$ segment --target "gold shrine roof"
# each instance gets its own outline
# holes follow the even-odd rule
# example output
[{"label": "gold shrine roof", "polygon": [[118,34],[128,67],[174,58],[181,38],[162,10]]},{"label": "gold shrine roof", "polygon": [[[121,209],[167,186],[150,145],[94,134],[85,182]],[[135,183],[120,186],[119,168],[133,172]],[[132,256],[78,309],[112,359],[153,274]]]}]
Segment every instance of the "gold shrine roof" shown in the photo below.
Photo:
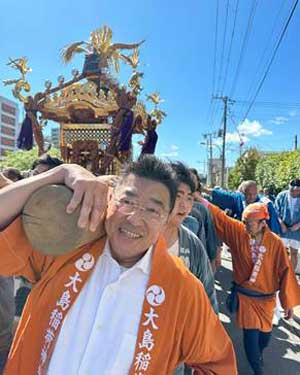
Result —
[{"label": "gold shrine roof", "polygon": [[43,118],[45,118],[60,122],[65,122],[80,123],[84,122],[89,123],[102,123],[104,118],[115,114],[118,110],[118,106],[113,92],[109,90],[105,91],[102,89],[98,90],[96,84],[91,81],[83,83],[78,82],[61,90],[57,93],[47,96],[40,109],[43,115]]}]

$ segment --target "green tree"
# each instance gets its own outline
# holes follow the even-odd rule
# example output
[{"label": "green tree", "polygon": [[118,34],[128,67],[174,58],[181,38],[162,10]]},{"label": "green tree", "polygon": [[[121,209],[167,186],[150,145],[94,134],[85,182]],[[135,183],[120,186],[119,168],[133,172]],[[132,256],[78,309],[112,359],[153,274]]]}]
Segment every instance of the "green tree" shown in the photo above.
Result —
[{"label": "green tree", "polygon": [[255,148],[250,148],[243,153],[238,159],[233,169],[229,172],[228,181],[228,185],[231,190],[236,190],[242,181],[247,180],[255,180],[255,175],[256,167],[261,157],[261,153]]},{"label": "green tree", "polygon": [[294,178],[300,178],[300,150],[295,151],[276,153],[266,155],[261,158],[258,163],[256,169],[256,179],[260,186],[269,188],[273,189],[277,193],[284,189],[288,186],[290,180]]},{"label": "green tree", "polygon": [[[35,146],[32,150],[28,151],[19,150],[17,151],[9,151],[1,161],[0,164],[0,168],[2,169],[8,167],[13,167],[18,169],[22,171],[31,169],[32,164],[38,157],[38,150]],[[60,157],[60,152],[59,150],[55,148],[51,148],[51,149],[48,153],[52,156],[61,158]]]}]

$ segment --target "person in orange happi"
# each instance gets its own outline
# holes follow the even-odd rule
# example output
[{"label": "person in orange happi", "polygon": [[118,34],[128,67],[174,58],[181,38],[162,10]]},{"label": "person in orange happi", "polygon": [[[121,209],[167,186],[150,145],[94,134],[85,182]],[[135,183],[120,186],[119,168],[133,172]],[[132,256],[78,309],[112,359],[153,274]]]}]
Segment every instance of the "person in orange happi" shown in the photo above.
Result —
[{"label": "person in orange happi", "polygon": [[[112,194],[108,194],[108,188],[100,180],[79,166],[63,165],[3,188],[0,192],[0,255],[0,274],[24,276],[34,284],[26,304],[10,351],[4,372],[5,375],[111,374],[126,375],[171,375],[180,363],[186,363],[194,369],[195,375],[237,375],[236,361],[231,341],[211,306],[202,284],[189,271],[178,257],[169,254],[162,234],[176,199],[176,182],[171,167],[153,156],[144,156],[129,165],[125,173],[118,182]],[[103,232],[99,239],[59,256],[48,256],[35,250],[26,237],[20,216],[24,204],[35,190],[49,184],[65,184],[75,192],[66,209],[69,213],[81,204],[81,212],[78,223],[80,227],[95,230],[100,226]]]},{"label": "person in orange happi", "polygon": [[220,209],[203,199],[212,213],[218,235],[231,249],[233,269],[233,285],[232,292],[228,301],[228,305],[231,312],[236,312],[238,326],[243,329],[244,346],[247,357],[255,375],[263,375],[263,351],[268,346],[271,336],[273,315],[275,304],[275,294],[279,289],[279,297],[282,305],[285,310],[285,318],[290,319],[293,315],[293,307],[300,305],[300,287],[297,282],[285,248],[280,238],[269,229],[266,223],[269,217],[266,205],[259,203],[248,204],[243,211],[242,222],[236,220],[228,216]]}]

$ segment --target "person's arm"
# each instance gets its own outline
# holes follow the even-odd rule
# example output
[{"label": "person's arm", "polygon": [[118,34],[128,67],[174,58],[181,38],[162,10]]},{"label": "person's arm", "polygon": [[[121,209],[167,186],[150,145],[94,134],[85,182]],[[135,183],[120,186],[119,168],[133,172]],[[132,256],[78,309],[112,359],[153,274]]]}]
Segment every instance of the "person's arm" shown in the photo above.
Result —
[{"label": "person's arm", "polygon": [[205,232],[206,238],[206,247],[209,258],[212,262],[216,259],[217,255],[217,236],[212,216],[210,212],[206,207],[202,205],[205,210],[204,223]]},{"label": "person's arm", "polygon": [[81,209],[78,224],[81,228],[89,227],[91,231],[95,230],[100,222],[102,214],[106,206],[107,191],[108,189],[107,184],[101,182],[101,179],[97,178],[85,169],[77,165],[71,165],[64,164],[39,175],[22,180],[5,187],[0,192],[0,231],[8,225],[20,214],[27,200],[32,193],[42,187],[49,184],[65,184],[75,192],[67,208],[68,213],[73,212],[81,203]]},{"label": "person's arm", "polygon": [[237,209],[237,200],[240,193],[236,193],[230,192],[220,189],[212,189],[206,188],[201,190],[211,196],[211,200],[210,200],[213,204],[217,206],[223,210],[227,209],[231,209],[235,213]]},{"label": "person's arm", "polygon": [[277,194],[279,195],[275,198],[274,207],[278,216],[278,220],[280,225],[280,228],[282,233],[285,233],[289,230],[288,229],[286,225],[282,219],[282,194]]},{"label": "person's arm", "polygon": [[[272,232],[273,232],[279,235],[281,234],[281,224],[277,213],[271,201],[269,201],[267,205],[268,210],[270,217],[270,218],[267,222],[268,225]],[[283,228],[284,230],[284,226],[285,226],[284,224]]]},{"label": "person's arm", "polygon": [[201,188],[201,192],[203,192],[210,196],[212,195],[213,189],[211,188],[206,187],[202,185]]},{"label": "person's arm", "polygon": [[214,223],[218,238],[223,242],[224,242],[230,247],[233,252],[235,249],[239,248],[239,242],[244,235],[245,229],[243,223],[226,215],[226,213],[218,207],[211,203],[203,199],[201,203],[207,206],[212,215]]}]

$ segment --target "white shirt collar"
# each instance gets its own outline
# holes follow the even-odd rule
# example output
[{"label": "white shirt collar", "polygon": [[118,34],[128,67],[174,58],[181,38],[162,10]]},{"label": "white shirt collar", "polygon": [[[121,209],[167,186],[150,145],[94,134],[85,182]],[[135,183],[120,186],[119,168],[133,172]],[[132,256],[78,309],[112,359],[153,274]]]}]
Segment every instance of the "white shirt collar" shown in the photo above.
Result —
[{"label": "white shirt collar", "polygon": [[[141,271],[147,275],[149,275],[151,270],[152,258],[153,249],[153,245],[149,247],[149,248],[142,258],[133,266],[127,269],[129,270],[136,269],[140,269]],[[103,255],[106,256],[115,261],[112,256],[110,247],[109,240],[107,239],[104,246]]]}]

